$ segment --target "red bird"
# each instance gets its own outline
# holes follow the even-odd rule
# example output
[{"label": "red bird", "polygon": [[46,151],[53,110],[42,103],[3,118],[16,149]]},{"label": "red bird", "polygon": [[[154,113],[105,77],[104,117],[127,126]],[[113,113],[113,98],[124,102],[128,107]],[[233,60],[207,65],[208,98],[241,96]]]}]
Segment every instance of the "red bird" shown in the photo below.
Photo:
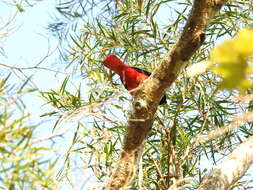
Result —
[{"label": "red bird", "polygon": [[[112,55],[108,55],[102,63],[104,65],[108,68],[113,71],[120,76],[120,79],[123,84],[128,91],[130,91],[130,94],[133,95],[135,94],[135,89],[145,80],[151,75],[151,73],[142,69],[140,69],[136,67],[132,67],[125,64],[119,59],[116,56]],[[161,100],[159,104],[166,104],[166,96],[164,95]]]}]

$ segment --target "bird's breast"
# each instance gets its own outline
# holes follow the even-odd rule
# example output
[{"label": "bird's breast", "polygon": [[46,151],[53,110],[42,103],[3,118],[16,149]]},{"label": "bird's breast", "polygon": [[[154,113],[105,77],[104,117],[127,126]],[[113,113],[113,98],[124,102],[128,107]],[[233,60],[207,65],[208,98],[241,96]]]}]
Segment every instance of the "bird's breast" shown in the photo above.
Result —
[{"label": "bird's breast", "polygon": [[148,78],[148,76],[144,74],[139,72],[132,68],[127,68],[129,69],[124,70],[122,73],[121,79],[123,83],[127,89],[127,91],[128,89],[133,96],[135,93],[134,89],[136,89],[142,82]]}]

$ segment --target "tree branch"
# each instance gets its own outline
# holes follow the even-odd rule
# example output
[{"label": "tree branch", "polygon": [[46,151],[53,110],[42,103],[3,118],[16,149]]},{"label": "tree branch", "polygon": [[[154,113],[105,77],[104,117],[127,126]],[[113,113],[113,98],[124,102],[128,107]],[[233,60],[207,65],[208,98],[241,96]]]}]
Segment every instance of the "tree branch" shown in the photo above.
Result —
[{"label": "tree branch", "polygon": [[178,74],[183,67],[185,62],[189,60],[190,58],[203,43],[205,37],[204,32],[210,20],[220,9],[227,0],[195,0],[194,4],[182,34],[178,41],[165,57],[161,63],[139,89],[133,102],[133,108],[128,120],[129,125],[128,130],[125,136],[123,148],[121,156],[116,165],[107,185],[107,190],[116,190],[129,185],[130,184],[135,172],[135,165],[138,164],[138,159],[140,156],[142,147],[146,138],[152,127],[155,113],[160,100],[162,97],[165,91],[175,80]]},{"label": "tree branch", "polygon": [[206,176],[204,178],[198,190],[224,190],[228,189],[244,175],[250,166],[253,162],[253,136],[246,141],[242,143],[228,156],[218,165]]}]

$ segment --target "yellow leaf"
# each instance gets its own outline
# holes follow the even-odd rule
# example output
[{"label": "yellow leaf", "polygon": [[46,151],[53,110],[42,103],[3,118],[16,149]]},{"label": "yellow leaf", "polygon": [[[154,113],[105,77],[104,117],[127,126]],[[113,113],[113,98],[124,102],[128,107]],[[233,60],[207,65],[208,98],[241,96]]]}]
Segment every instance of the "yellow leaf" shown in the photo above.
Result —
[{"label": "yellow leaf", "polygon": [[246,29],[242,29],[234,39],[228,40],[223,43],[212,50],[210,59],[214,64],[210,69],[222,77],[222,81],[220,84],[221,87],[231,90],[236,88],[242,92],[248,88],[252,86],[252,82],[248,78],[249,71],[251,70],[248,61],[252,53],[253,55],[253,30]]}]

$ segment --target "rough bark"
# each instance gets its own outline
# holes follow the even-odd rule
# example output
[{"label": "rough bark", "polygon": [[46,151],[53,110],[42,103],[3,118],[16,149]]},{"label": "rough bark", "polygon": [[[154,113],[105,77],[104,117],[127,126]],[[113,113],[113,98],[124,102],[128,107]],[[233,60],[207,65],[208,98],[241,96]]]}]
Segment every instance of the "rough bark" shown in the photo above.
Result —
[{"label": "rough bark", "polygon": [[240,179],[246,172],[250,166],[253,162],[253,137],[250,137],[248,140],[242,143],[229,155],[218,165],[206,176],[204,178],[198,190],[225,190],[230,189],[232,185]]},{"label": "rough bark", "polygon": [[202,44],[204,41],[205,36],[204,32],[210,20],[220,9],[227,0],[195,0],[187,22],[184,28],[182,35],[172,49],[168,53],[163,60],[148,79],[143,84],[139,89],[133,102],[133,107],[128,120],[129,125],[127,133],[125,134],[124,143],[121,155],[108,182],[106,189],[109,190],[115,190],[122,189],[130,184],[135,172],[136,164],[138,164],[138,159],[141,153],[142,146],[144,141],[152,127],[154,116],[159,102],[165,91],[175,80],[178,74],[184,65]]}]

